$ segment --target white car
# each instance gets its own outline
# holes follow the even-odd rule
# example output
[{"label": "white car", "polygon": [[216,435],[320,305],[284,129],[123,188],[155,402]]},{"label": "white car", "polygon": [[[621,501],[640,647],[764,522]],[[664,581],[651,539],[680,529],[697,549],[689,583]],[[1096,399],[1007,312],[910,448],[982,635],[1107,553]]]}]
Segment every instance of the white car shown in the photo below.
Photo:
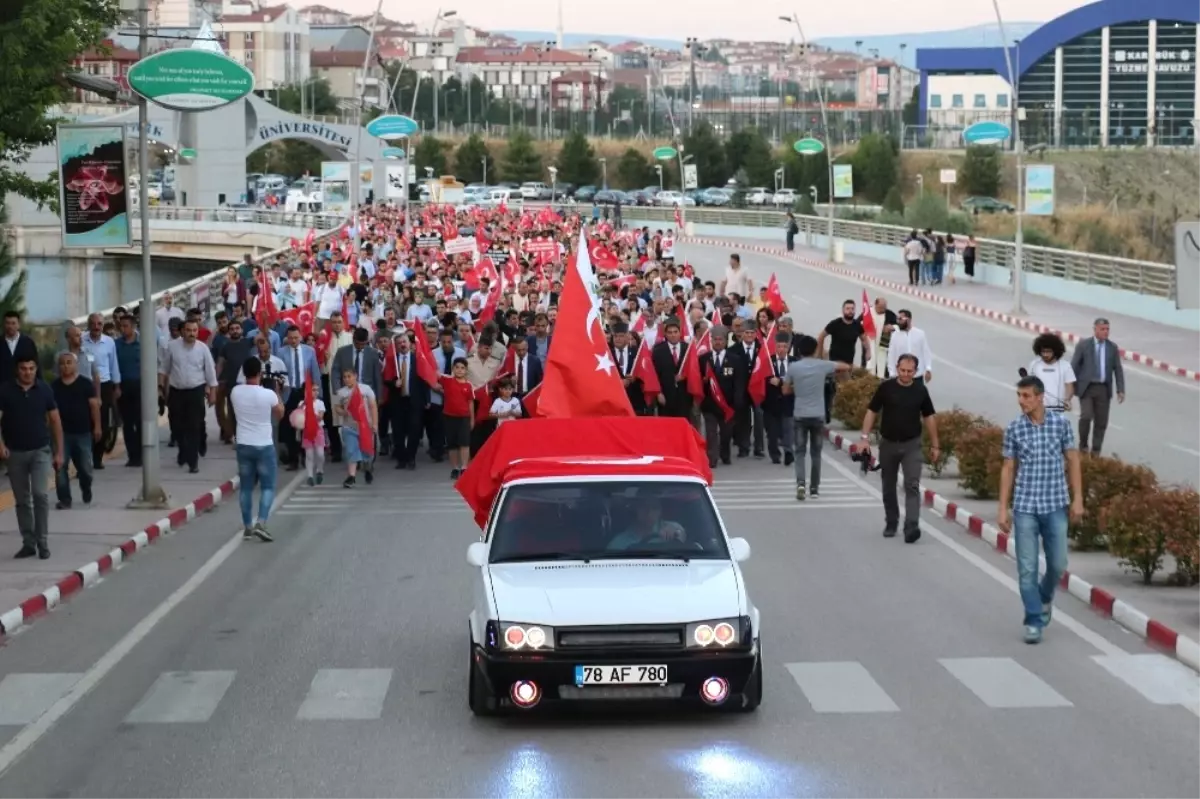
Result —
[{"label": "white car", "polygon": [[773,200],[774,204],[781,207],[785,206],[789,207],[794,205],[797,200],[796,190],[784,188],[775,192]]},{"label": "white car", "polygon": [[494,502],[477,504],[487,519],[482,540],[469,546],[466,559],[474,571],[469,629],[468,704],[476,715],[528,710],[545,705],[617,701],[690,703],[715,710],[754,711],[762,700],[759,611],[751,602],[739,564],[750,556],[748,541],[729,537],[707,485],[707,478],[689,459],[648,456],[635,458],[525,458],[510,463],[499,480]]},{"label": "white car", "polygon": [[545,183],[539,182],[526,182],[521,185],[519,191],[520,195],[526,200],[538,200],[544,195],[548,197],[550,193],[550,189]]},{"label": "white car", "polygon": [[655,195],[654,199],[655,205],[666,206],[679,206],[684,204],[684,197],[679,192],[671,191],[660,191]]},{"label": "white car", "polygon": [[749,205],[766,205],[773,203],[773,195],[766,187],[755,187],[747,190],[745,197],[745,202]]}]

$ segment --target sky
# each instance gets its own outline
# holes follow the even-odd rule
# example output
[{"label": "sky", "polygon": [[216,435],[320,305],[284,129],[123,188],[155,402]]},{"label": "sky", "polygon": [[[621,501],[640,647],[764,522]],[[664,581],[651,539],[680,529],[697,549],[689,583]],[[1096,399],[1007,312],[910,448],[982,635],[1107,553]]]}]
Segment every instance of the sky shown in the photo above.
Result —
[{"label": "sky", "polygon": [[[798,11],[808,39],[827,36],[868,35],[948,30],[996,22],[991,0],[917,0],[908,3],[895,0],[853,0],[853,19],[840,3],[816,0],[801,4],[795,0],[756,0],[745,5],[759,9],[754,15],[731,13],[728,0],[658,0],[654,3],[641,0],[562,0],[565,31],[571,32],[672,39],[728,37],[738,39],[790,39],[793,33],[777,17]],[[468,23],[484,29],[505,30],[553,30],[557,23],[557,0],[527,0],[505,4],[494,0],[442,0]],[[1086,3],[1081,0],[998,0],[1005,20],[1041,23]],[[393,0],[383,0],[381,14],[400,21],[414,21],[423,28],[429,26],[438,10],[437,6]],[[356,13],[373,14],[377,0],[300,0],[301,4],[315,2]]]}]

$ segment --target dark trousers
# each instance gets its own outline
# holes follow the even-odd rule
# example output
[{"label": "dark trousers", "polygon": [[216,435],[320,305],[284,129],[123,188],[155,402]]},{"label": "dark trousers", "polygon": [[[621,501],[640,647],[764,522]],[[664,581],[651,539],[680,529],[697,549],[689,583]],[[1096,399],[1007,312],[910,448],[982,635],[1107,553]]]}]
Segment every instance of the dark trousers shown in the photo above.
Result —
[{"label": "dark trousers", "polygon": [[178,463],[194,468],[198,466],[198,461],[203,444],[206,403],[204,385],[192,388],[182,389],[172,387],[169,391],[168,400],[168,408],[170,423],[173,430],[178,448]]},{"label": "dark trousers", "polygon": [[496,430],[496,422],[492,420],[481,422],[476,422],[471,432],[469,454],[472,459],[484,445],[490,436]]},{"label": "dark trousers", "polygon": [[422,435],[422,408],[414,402],[412,398],[399,396],[399,389],[394,389],[388,405],[392,439],[392,453],[397,462],[403,464],[414,463]]},{"label": "dark trousers", "polygon": [[102,437],[99,442],[95,442],[91,448],[91,457],[94,468],[101,468],[104,454],[112,449],[115,442],[117,422],[114,395],[117,384],[110,382],[102,382],[100,388],[100,418]]},{"label": "dark trousers", "polygon": [[436,461],[442,460],[446,455],[446,444],[445,429],[443,417],[443,405],[431,403],[423,412],[423,424],[425,435],[428,441],[430,455]]},{"label": "dark trousers", "polygon": [[291,424],[290,415],[300,404],[304,396],[304,389],[291,389],[284,404],[284,413],[278,424],[279,436],[279,442],[283,447],[284,463],[290,467],[298,467],[301,448],[296,429]]},{"label": "dark trousers", "polygon": [[142,453],[142,443],[141,394],[140,381],[134,380],[123,380],[121,384],[122,392],[118,403],[122,423],[124,444],[127,453],[128,461],[131,465],[137,465],[141,463]]},{"label": "dark trousers", "polygon": [[1091,442],[1090,452],[1100,454],[1109,420],[1112,398],[1106,386],[1098,383],[1089,384],[1080,397],[1079,448],[1083,452],[1089,449],[1089,437]]},{"label": "dark trousers", "polygon": [[918,285],[920,274],[921,261],[915,261],[909,260],[907,263],[909,282],[910,285]]},{"label": "dark trousers", "polygon": [[332,409],[333,405],[330,379],[328,375],[323,375],[321,379],[324,402],[326,409],[324,416],[324,425],[326,432],[326,439],[329,443],[330,454],[333,461],[341,461],[342,447],[339,429],[334,425]]},{"label": "dark trousers", "polygon": [[738,410],[735,418],[735,438],[740,453],[744,454],[749,451],[753,439],[753,450],[755,455],[762,455],[764,447],[764,420],[763,413],[760,407],[749,404]]},{"label": "dark trousers", "polygon": [[795,235],[790,232],[786,234],[786,248],[788,252],[794,251],[795,243]]},{"label": "dark trousers", "polygon": [[722,462],[729,463],[731,459],[731,448],[733,440],[735,424],[733,420],[725,421],[723,416],[704,412],[703,419],[706,448],[710,466],[715,466],[719,458]]},{"label": "dark trousers", "polygon": [[897,491],[897,478],[902,470],[905,501],[905,528],[919,524],[919,514],[921,505],[920,480],[923,459],[920,436],[906,441],[890,441],[882,438],[879,445],[879,462],[881,466],[882,489],[886,527],[895,530],[899,522],[899,511]]},{"label": "dark trousers", "polygon": [[772,461],[777,462],[781,459],[782,453],[791,453],[791,441],[784,433],[791,420],[783,414],[763,410],[763,426],[765,431],[767,452]]}]

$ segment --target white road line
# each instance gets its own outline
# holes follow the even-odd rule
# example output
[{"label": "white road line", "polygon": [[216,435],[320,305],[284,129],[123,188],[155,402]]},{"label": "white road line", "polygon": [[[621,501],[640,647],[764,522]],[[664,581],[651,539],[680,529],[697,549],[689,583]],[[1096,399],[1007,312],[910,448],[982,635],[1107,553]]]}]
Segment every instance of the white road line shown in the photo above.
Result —
[{"label": "white road line", "polygon": [[381,718],[384,704],[394,670],[387,668],[362,669],[322,669],[317,672],[311,684],[309,691],[296,716],[299,720],[376,720]]},{"label": "white road line", "polygon": [[981,657],[977,658],[953,658],[939,659],[939,663],[952,675],[989,707],[1001,709],[1028,708],[1071,707],[1072,703],[1062,696],[1043,680],[1011,658],[1001,657]]},{"label": "white road line", "polygon": [[[1200,451],[1173,444],[1168,444],[1168,447],[1178,451],[1195,457],[1200,458]],[[1110,427],[1114,426],[1110,423]]]},{"label": "white road line", "polygon": [[[144,640],[177,607],[200,588],[209,577],[235,552],[242,542],[241,529],[181,586],[137,624],[97,661],[74,685],[69,692],[57,701],[34,721],[15,735],[0,750],[0,776],[41,739],[85,697]],[[277,495],[272,510],[281,506],[300,483],[305,475],[299,474]]]},{"label": "white road line", "polygon": [[[922,522],[921,528],[924,533],[945,546],[1015,595],[1019,596],[1019,590],[1015,578],[1003,572],[963,546],[946,534],[926,522]],[[1128,655],[1129,653],[1100,634],[1087,627],[1057,607],[1054,616],[1055,625],[1070,631],[1105,655]],[[846,477],[854,480],[858,480],[866,491],[881,501],[883,496],[878,489],[858,479],[853,472],[838,462],[836,458],[830,457],[824,461]],[[1019,614],[1019,602],[1014,604],[1014,613]],[[1014,636],[1020,631],[1014,629]]]},{"label": "white road line", "polygon": [[802,304],[809,305],[810,301],[798,294],[790,294],[789,297],[802,303]]},{"label": "white road line", "polygon": [[125,723],[132,724],[204,723],[210,719],[236,677],[235,670],[213,671],[163,672],[144,696],[126,717]]},{"label": "white road line", "polygon": [[852,662],[825,662],[787,663],[785,666],[806,697],[815,713],[865,713],[898,712],[899,708],[861,663]]},{"label": "white road line", "polygon": [[82,675],[74,673],[11,673],[0,680],[0,726],[24,725],[33,721],[69,691]]}]

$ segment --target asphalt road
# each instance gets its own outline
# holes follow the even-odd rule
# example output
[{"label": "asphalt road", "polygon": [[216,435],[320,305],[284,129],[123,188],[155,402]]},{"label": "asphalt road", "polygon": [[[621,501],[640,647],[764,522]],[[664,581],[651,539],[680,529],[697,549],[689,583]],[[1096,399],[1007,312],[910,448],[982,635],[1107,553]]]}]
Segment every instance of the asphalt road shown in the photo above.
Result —
[{"label": "asphalt road", "polygon": [[[798,331],[815,335],[839,314],[844,299],[860,301],[864,287],[872,299],[883,295],[892,310],[911,309],[915,325],[926,332],[934,357],[934,375],[930,387],[936,407],[943,411],[958,406],[1004,424],[1018,414],[1014,388],[1018,369],[1031,362],[1034,334],[846,278],[821,269],[757,253],[744,252],[741,258],[757,285],[765,285],[771,273],[776,273]],[[1125,361],[1126,403],[1114,403],[1104,446],[1105,453],[1150,466],[1163,482],[1196,485],[1200,471],[1200,385]],[[677,243],[677,257],[689,260],[702,278],[721,281],[730,251],[708,246]],[[1112,330],[1113,340],[1120,342],[1121,330]],[[938,287],[952,296],[953,286]],[[1054,325],[1054,319],[1035,320]],[[1078,417],[1078,403],[1072,416]]]},{"label": "asphalt road", "polygon": [[[764,620],[765,700],[754,716],[648,714],[475,720],[466,706],[466,623],[471,575],[464,552],[478,532],[442,467],[424,466],[414,474],[385,470],[374,487],[299,489],[274,518],[275,544],[232,543],[237,511],[227,505],[132,561],[101,584],[19,635],[0,652],[0,796],[871,796],[1198,795],[1200,738],[1189,673],[1066,597],[1042,646],[1023,645],[1010,561],[955,533],[930,526],[915,546],[882,538],[875,479],[861,483],[839,453],[827,452],[823,497],[801,505],[792,498],[790,470],[751,459],[720,470],[714,492],[732,531],[753,544],[745,575]],[[185,597],[177,590],[216,553],[229,556]]]}]

